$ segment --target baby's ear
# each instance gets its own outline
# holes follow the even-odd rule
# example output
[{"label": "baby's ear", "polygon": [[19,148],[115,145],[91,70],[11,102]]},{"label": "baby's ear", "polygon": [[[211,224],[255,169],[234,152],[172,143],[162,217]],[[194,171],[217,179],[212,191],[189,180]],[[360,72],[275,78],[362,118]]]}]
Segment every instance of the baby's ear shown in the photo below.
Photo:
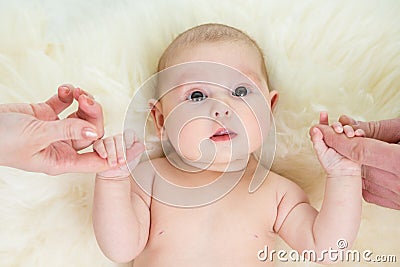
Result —
[{"label": "baby's ear", "polygon": [[270,92],[269,95],[271,108],[271,112],[273,112],[277,104],[279,97],[279,95],[277,91],[274,90]]},{"label": "baby's ear", "polygon": [[162,107],[161,102],[155,99],[151,99],[148,101],[148,105],[150,110],[150,114],[152,118],[153,119],[157,134],[158,137],[161,138],[162,131],[164,124],[164,117],[162,111]]}]

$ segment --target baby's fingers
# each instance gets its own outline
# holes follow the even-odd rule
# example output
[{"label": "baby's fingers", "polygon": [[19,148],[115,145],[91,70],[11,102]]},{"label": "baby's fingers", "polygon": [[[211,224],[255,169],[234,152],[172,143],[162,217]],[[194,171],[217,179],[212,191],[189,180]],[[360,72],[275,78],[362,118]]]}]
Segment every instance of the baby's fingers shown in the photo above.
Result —
[{"label": "baby's fingers", "polygon": [[365,136],[365,132],[361,129],[354,130],[351,126],[347,125],[345,125],[343,126],[341,122],[334,122],[331,126],[337,134],[338,133],[345,133],[346,136],[352,138],[350,137],[358,136],[356,137],[361,137]]},{"label": "baby's fingers", "polygon": [[366,135],[365,131],[362,129],[358,129],[354,131],[355,135],[355,136],[360,137],[365,137]]},{"label": "baby's fingers", "polygon": [[98,140],[93,144],[93,148],[101,158],[106,159],[108,155],[107,154],[105,146],[103,140]]},{"label": "baby's fingers", "polygon": [[105,148],[108,156],[107,159],[109,166],[114,167],[118,166],[117,165],[117,153],[115,144],[114,137],[107,137],[104,141]]},{"label": "baby's fingers", "polygon": [[123,146],[123,141],[122,136],[123,135],[119,134],[115,136],[114,135],[114,140],[116,149],[116,153],[118,164],[122,164],[125,163],[124,151]]},{"label": "baby's fingers", "polygon": [[130,129],[127,129],[124,133],[124,140],[126,147],[126,158],[130,168],[134,168],[138,162],[139,159],[137,158],[145,149],[144,145],[140,142],[139,141],[134,131]]},{"label": "baby's fingers", "polygon": [[344,129],[343,130],[343,125],[339,122],[336,122],[332,123],[331,127],[333,128],[336,133],[343,133]]},{"label": "baby's fingers", "polygon": [[138,141],[135,131],[131,129],[126,129],[124,132],[123,136],[124,138],[124,142],[127,150],[136,142]]},{"label": "baby's fingers", "polygon": [[141,154],[145,150],[145,146],[141,143],[140,142],[136,142],[128,149],[127,150],[127,159],[129,162],[133,160]]},{"label": "baby's fingers", "polygon": [[329,123],[328,113],[326,111],[322,111],[320,112],[319,123],[324,125],[328,125]]},{"label": "baby's fingers", "polygon": [[344,125],[343,128],[343,130],[347,137],[354,137],[355,135],[354,129],[350,126],[348,125]]},{"label": "baby's fingers", "polygon": [[313,146],[315,150],[318,155],[319,156],[324,154],[328,148],[323,140],[323,135],[321,131],[317,128],[315,127],[311,129],[310,133]]}]

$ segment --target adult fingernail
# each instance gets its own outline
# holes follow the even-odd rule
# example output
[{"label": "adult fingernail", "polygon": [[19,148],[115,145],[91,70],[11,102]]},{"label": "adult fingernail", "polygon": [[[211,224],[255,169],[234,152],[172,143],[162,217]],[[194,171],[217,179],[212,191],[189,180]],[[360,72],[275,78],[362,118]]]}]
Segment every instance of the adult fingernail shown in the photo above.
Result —
[{"label": "adult fingernail", "polygon": [[98,136],[95,130],[91,128],[84,128],[83,131],[83,136],[87,138],[97,138]]},{"label": "adult fingernail", "polygon": [[357,129],[357,131],[356,129],[354,133],[359,136],[363,135],[363,131],[361,129]]},{"label": "adult fingernail", "polygon": [[91,97],[85,96],[86,100],[89,105],[94,105],[94,103],[93,99],[89,98]]},{"label": "adult fingernail", "polygon": [[60,88],[63,92],[64,94],[68,94],[72,91],[71,90],[69,87],[65,86],[61,86]]}]

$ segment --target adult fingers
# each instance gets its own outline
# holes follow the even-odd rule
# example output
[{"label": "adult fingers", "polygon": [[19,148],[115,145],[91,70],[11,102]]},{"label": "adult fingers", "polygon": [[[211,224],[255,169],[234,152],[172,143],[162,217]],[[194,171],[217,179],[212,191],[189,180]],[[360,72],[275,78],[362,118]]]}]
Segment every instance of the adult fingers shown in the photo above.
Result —
[{"label": "adult fingers", "polygon": [[0,104],[0,113],[11,113],[9,112],[26,114],[28,115],[35,116],[34,109],[33,111],[32,105],[24,103],[13,103],[11,104]]},{"label": "adult fingers", "polygon": [[73,99],[73,94],[74,88],[72,85],[66,84],[58,87],[58,94],[53,96],[45,102],[48,106],[49,106],[54,110],[55,114],[59,114],[72,104],[74,97]]},{"label": "adult fingers", "polygon": [[98,135],[100,139],[104,134],[104,121],[102,108],[100,104],[90,97],[86,96],[88,95],[81,94],[78,98],[78,104],[79,102],[78,110],[67,117],[72,118],[77,118],[82,119],[92,124],[96,127],[97,131],[97,135]]},{"label": "adult fingers", "polygon": [[57,141],[64,140],[87,140],[92,141],[98,139],[97,132],[95,126],[90,123],[83,120],[71,118],[55,121],[38,121],[37,127],[32,134],[32,138],[35,138],[35,141],[40,148],[43,149],[52,143]]},{"label": "adult fingers", "polygon": [[101,158],[96,152],[86,152],[88,153],[76,154],[78,155],[66,164],[61,164],[56,171],[52,171],[54,172],[49,174],[54,175],[65,173],[75,172],[84,173],[92,173],[101,172],[109,169],[110,168],[108,164],[106,159]]},{"label": "adult fingers", "polygon": [[367,122],[357,121],[343,114],[339,119],[340,122],[345,125],[346,124],[351,126],[355,129],[361,129],[365,132],[365,136],[371,138],[380,140],[385,142],[394,143],[398,143],[400,140],[400,118],[396,118],[387,120],[375,121]]},{"label": "adult fingers", "polygon": [[396,174],[400,174],[400,164],[397,163],[400,158],[400,146],[396,144],[392,144],[369,138],[357,137],[349,138],[342,134],[337,134],[331,127],[324,125],[317,125],[313,127],[319,128],[323,134],[326,145],[334,149],[339,153],[348,158],[360,164],[375,167]]},{"label": "adult fingers", "polygon": [[74,94],[73,95],[76,100],[78,100],[81,95],[84,95],[92,99],[93,100],[95,100],[93,95],[82,89],[78,87],[74,90]]}]

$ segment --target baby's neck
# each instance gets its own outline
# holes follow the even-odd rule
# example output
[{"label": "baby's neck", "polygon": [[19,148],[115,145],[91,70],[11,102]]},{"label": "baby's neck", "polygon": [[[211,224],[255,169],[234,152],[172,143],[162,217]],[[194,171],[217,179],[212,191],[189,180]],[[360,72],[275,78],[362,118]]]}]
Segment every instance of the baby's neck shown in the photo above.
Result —
[{"label": "baby's neck", "polygon": [[200,170],[205,170],[219,172],[234,172],[244,170],[247,166],[251,155],[243,159],[237,159],[229,162],[217,163],[212,163],[212,164],[200,162],[189,161],[181,157],[175,152],[170,153],[167,157],[171,164],[180,169],[191,172],[197,172]]}]

